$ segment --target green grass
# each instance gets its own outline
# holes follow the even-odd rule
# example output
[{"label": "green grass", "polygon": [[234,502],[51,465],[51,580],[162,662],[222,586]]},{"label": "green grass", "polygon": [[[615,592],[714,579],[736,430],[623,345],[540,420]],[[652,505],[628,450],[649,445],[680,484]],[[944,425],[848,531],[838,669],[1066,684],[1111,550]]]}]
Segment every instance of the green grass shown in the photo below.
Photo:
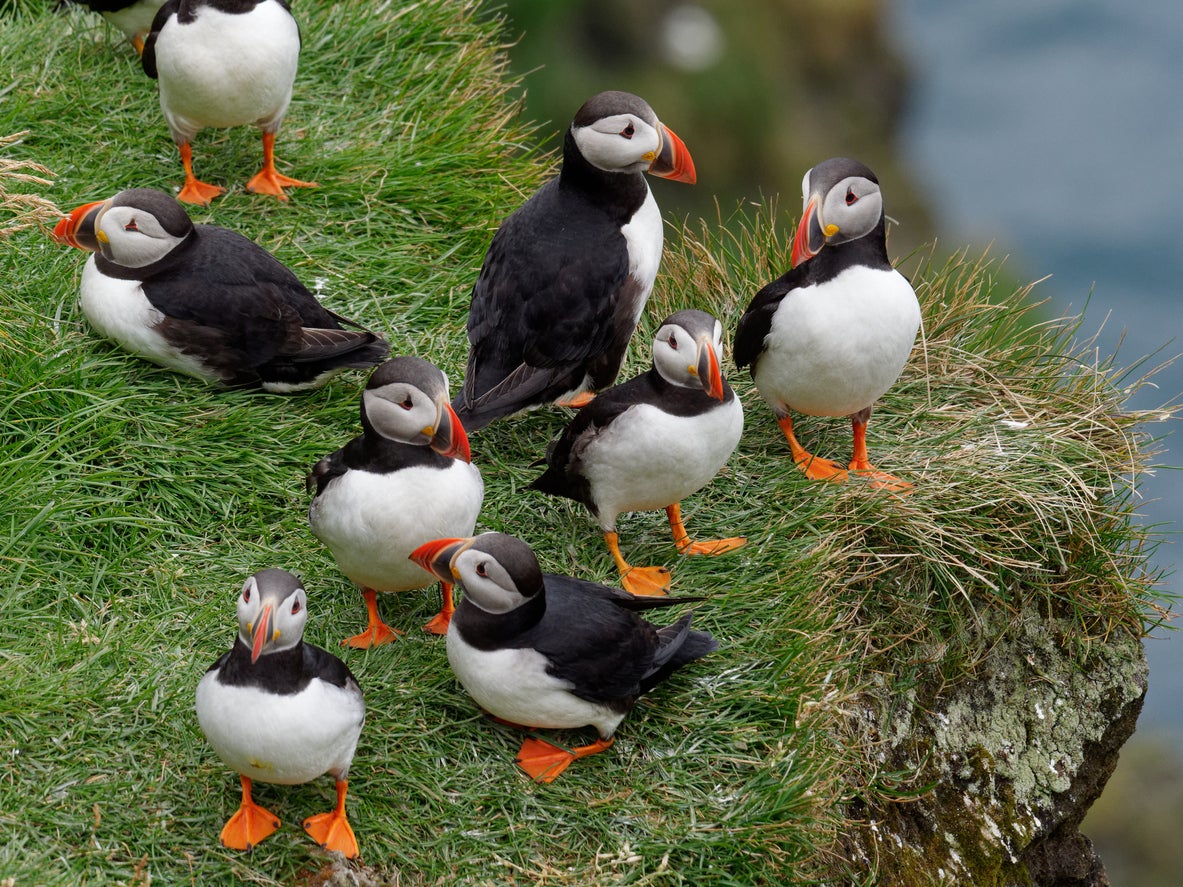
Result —
[{"label": "green grass", "polygon": [[[1030,597],[1079,619],[1082,646],[1110,631],[1139,631],[1156,610],[1142,539],[1129,523],[1133,480],[1150,455],[1121,404],[1141,374],[1090,363],[1069,321],[1031,326],[1021,293],[1001,292],[991,263],[916,257],[909,271],[925,305],[925,334],[904,377],[875,412],[871,453],[883,467],[917,482],[908,498],[804,482],[788,461],[783,438],[745,376],[730,374],[747,407],[747,433],[726,471],[683,506],[692,533],[749,536],[749,547],[720,559],[677,559],[659,512],[624,517],[621,546],[634,563],[669,563],[679,592],[704,594],[695,622],[719,636],[723,649],[660,687],[636,707],[610,752],[579,762],[552,785],[533,785],[511,764],[520,736],[481,717],[449,673],[441,642],[417,630],[435,611],[434,591],[384,598],[386,619],[409,632],[399,643],[368,652],[341,651],[365,689],[370,712],[351,775],[350,814],[362,848],[360,874],[376,883],[693,884],[797,883],[844,869],[831,855],[850,794],[890,799],[898,782],[873,772],[864,749],[843,741],[843,707],[872,673],[906,672],[908,663],[942,659],[951,679],[973,668],[975,613]],[[181,169],[149,81],[119,34],[82,10],[56,16],[31,3],[0,19],[0,136],[28,131],[4,156],[53,170],[52,186],[11,177],[38,170],[0,166],[1,228],[18,228],[0,246],[0,440],[6,460],[0,535],[0,878],[23,884],[306,882],[331,861],[302,834],[300,819],[332,805],[332,782],[257,790],[285,826],[249,855],[220,848],[216,834],[237,803],[237,781],[202,740],[193,711],[193,691],[204,669],[232,642],[235,597],[245,576],[268,565],[302,574],[311,595],[308,640],[331,649],[363,625],[361,598],[307,528],[303,476],[312,462],[358,433],[359,373],[297,398],[216,391],[129,357],[93,335],[76,305],[82,254],[53,245],[33,224],[48,202],[65,210],[130,186],[176,187]],[[198,175],[234,189],[194,217],[243,231],[318,286],[326,305],[386,333],[396,352],[425,355],[459,382],[466,353],[464,323],[469,291],[494,226],[554,164],[527,151],[533,129],[519,118],[495,20],[473,6],[437,0],[409,4],[298,3],[305,48],[295,98],[277,145],[281,169],[322,187],[294,192],[289,204],[242,193],[261,156],[253,129],[200,133],[194,145]],[[546,409],[494,425],[472,439],[488,488],[479,528],[511,531],[534,544],[547,568],[611,583],[615,570],[589,517],[577,506],[523,491],[564,416]],[[715,225],[672,230],[664,267],[625,374],[648,364],[648,341],[663,315],[687,305],[715,311],[730,331],[752,292],[787,267],[790,220],[767,206]],[[846,422],[804,419],[800,432],[819,452],[840,456],[850,448]]]}]

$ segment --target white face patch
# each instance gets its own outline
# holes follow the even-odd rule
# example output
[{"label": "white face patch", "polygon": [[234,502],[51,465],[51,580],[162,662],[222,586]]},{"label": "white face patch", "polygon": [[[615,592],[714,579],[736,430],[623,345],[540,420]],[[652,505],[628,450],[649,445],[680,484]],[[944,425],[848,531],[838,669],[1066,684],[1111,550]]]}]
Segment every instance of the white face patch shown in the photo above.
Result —
[{"label": "white face patch", "polygon": [[129,206],[110,206],[100,211],[95,221],[95,229],[102,254],[111,261],[123,267],[136,268],[147,266],[164,258],[181,243],[181,238],[166,231],[155,216],[144,210]]},{"label": "white face patch", "polygon": [[582,156],[590,163],[600,169],[610,172],[642,172],[648,169],[661,149],[661,135],[657,128],[632,114],[619,114],[599,119],[587,126],[573,128],[573,133],[576,144]]}]

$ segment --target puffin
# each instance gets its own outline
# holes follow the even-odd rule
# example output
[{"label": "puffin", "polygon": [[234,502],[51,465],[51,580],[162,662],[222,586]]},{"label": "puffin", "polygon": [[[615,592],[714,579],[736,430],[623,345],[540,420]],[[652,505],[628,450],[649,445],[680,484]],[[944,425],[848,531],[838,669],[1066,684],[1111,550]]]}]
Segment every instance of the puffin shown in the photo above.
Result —
[{"label": "puffin", "polygon": [[237,604],[239,630],[234,645],[207,670],[196,687],[196,711],[200,728],[219,758],[241,776],[242,804],[221,830],[221,842],[232,849],[249,850],[277,829],[281,822],[274,814],[252,801],[251,791],[254,780],[283,785],[305,784],[327,773],[335,779],[337,802],[334,810],[305,819],[303,827],[318,844],[353,859],[360,851],[345,810],[349,770],[364,722],[366,707],[360,686],[344,661],[302,639],[307,617],[307,596],[300,579],[286,570],[270,568],[255,573],[242,585]]},{"label": "puffin", "polygon": [[[347,645],[362,648],[388,643],[400,633],[380,619],[376,593],[409,591],[426,587],[434,581],[407,558],[420,544],[443,535],[473,534],[483,500],[484,486],[479,469],[472,464],[468,439],[450,404],[447,377],[432,363],[416,356],[397,356],[372,372],[361,398],[362,434],[315,464],[306,481],[315,493],[307,512],[312,533],[330,549],[341,572],[361,588],[368,615],[367,629],[342,641]],[[452,579],[442,581],[442,610],[423,627],[431,633],[445,634],[453,611]]]},{"label": "puffin", "polygon": [[687,555],[715,555],[736,549],[747,542],[743,537],[692,541],[681,519],[680,500],[706,486],[723,466],[738,445],[743,429],[743,406],[720,372],[723,326],[711,313],[684,309],[665,318],[653,341],[653,363],[647,372],[601,392],[581,410],[548,449],[545,472],[529,485],[533,489],[583,503],[596,517],[625,589],[634,594],[665,594],[671,583],[670,571],[664,566],[637,567],[629,565],[620,552],[616,523],[619,513],[664,507],[678,552]]},{"label": "puffin", "polygon": [[165,0],[60,0],[57,9],[63,8],[71,3],[75,3],[97,13],[108,22],[122,32],[138,53],[142,54],[145,40],[157,12]]},{"label": "puffin", "polygon": [[565,135],[561,171],[503,221],[492,240],[472,292],[466,330],[470,346],[463,387],[452,404],[470,433],[494,420],[553,400],[582,406],[593,392],[613,384],[657,273],[663,246],[662,220],[644,173],[690,184],[697,180],[693,161],[684,143],[641,98],[627,92],[609,91],[594,95],[579,109]]},{"label": "puffin", "polygon": [[316,183],[298,180],[279,173],[275,167],[274,142],[291,100],[301,46],[300,32],[287,0],[168,0],[155,16],[141,56],[143,71],[159,83],[159,103],[184,166],[185,180],[177,198],[185,202],[207,205],[213,198],[225,192],[225,188],[200,181],[193,172],[191,143],[198,130],[254,124],[262,131],[263,167],[246,185],[248,191],[287,199],[284,187],[316,187]]},{"label": "puffin", "polygon": [[288,393],[316,387],[348,368],[370,368],[385,359],[390,347],[380,336],[324,308],[293,272],[263,248],[234,231],[210,225],[194,225],[183,207],[169,194],[155,189],[133,188],[102,201],[81,205],[55,226],[54,240],[92,253],[81,273],[81,309],[95,329],[127,350],[161,366],[226,387],[260,387],[269,392]]},{"label": "puffin", "polygon": [[709,633],[691,629],[692,611],[662,628],[640,617],[639,612],[701,598],[639,597],[617,589],[568,576],[542,573],[533,550],[519,538],[491,531],[474,537],[434,540],[417,548],[410,557],[443,580],[454,578],[465,590],[446,636],[448,662],[462,686],[485,712],[501,722],[526,729],[575,729],[594,725],[599,735],[594,743],[566,750],[533,736],[524,740],[514,760],[534,781],[551,782],[575,760],[609,749],[616,730],[639,698],[679,668],[718,649],[718,643]]},{"label": "puffin", "polygon": [[[736,327],[733,355],[737,367],[748,367],[758,392],[772,409],[787,440],[794,463],[812,480],[845,481],[851,472],[866,478],[873,487],[905,493],[912,485],[874,467],[868,456],[866,433],[872,406],[898,378],[913,348],[921,318],[918,300],[909,281],[892,266],[887,254],[884,203],[878,178],[865,164],[850,158],[831,158],[810,169],[802,180],[804,210],[794,236],[790,270],[755,294]],[[850,416],[853,430],[853,456],[847,465],[809,453],[794,436],[791,411],[817,416]]]}]

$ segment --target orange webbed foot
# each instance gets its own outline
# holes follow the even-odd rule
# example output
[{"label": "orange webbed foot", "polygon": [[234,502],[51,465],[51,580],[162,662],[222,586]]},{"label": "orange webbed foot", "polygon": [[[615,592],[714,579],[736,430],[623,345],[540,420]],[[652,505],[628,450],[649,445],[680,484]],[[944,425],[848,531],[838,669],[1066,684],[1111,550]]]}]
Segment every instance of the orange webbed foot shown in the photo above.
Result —
[{"label": "orange webbed foot", "polygon": [[196,179],[187,180],[177,195],[177,199],[186,203],[208,206],[213,199],[225,193],[226,188],[206,183]]},{"label": "orange webbed foot", "polygon": [[668,568],[658,566],[640,567],[632,566],[621,576],[621,583],[624,589],[635,595],[650,596],[660,596],[667,595],[672,584],[672,577]]},{"label": "orange webbed foot", "polygon": [[598,739],[595,743],[567,751],[540,739],[528,738],[523,741],[514,761],[535,781],[549,783],[559,776],[573,761],[607,749],[613,743],[612,739]]},{"label": "orange webbed foot", "polygon": [[308,817],[302,825],[316,843],[328,850],[341,852],[349,859],[357,857],[360,851],[355,835],[344,813],[336,810]]},{"label": "orange webbed foot", "polygon": [[232,849],[248,851],[275,831],[281,824],[279,818],[269,811],[253,802],[250,793],[250,780],[246,777],[240,777],[243,788],[243,795],[239,810],[226,822],[219,837],[223,845]]},{"label": "orange webbed foot", "polygon": [[581,409],[590,403],[595,397],[595,393],[590,391],[584,391],[567,400],[560,400],[555,402],[558,406],[576,409]]},{"label": "orange webbed foot", "polygon": [[287,200],[288,196],[283,188],[300,187],[318,187],[317,183],[298,180],[284,175],[273,169],[264,168],[248,181],[246,190],[252,193],[267,194],[274,196],[281,200]]},{"label": "orange webbed foot", "polygon": [[688,540],[678,547],[679,553],[690,556],[717,556],[737,549],[747,544],[747,537],[732,537],[720,539],[692,541]]},{"label": "orange webbed foot", "polygon": [[869,464],[861,465],[851,461],[849,468],[850,474],[858,477],[865,478],[873,489],[880,489],[893,493],[905,495],[914,491],[914,485],[907,481],[902,480],[886,472],[880,471]]},{"label": "orange webbed foot", "polygon": [[838,483],[845,482],[848,476],[848,471],[835,461],[815,456],[806,452],[803,456],[795,457],[794,461],[798,468],[811,480],[819,480]]},{"label": "orange webbed foot", "polygon": [[441,611],[423,626],[424,630],[435,635],[446,635],[450,625],[451,613],[446,613]]},{"label": "orange webbed foot", "polygon": [[383,622],[369,627],[361,633],[343,640],[341,645],[361,649],[367,649],[392,642],[405,632],[391,628]]}]

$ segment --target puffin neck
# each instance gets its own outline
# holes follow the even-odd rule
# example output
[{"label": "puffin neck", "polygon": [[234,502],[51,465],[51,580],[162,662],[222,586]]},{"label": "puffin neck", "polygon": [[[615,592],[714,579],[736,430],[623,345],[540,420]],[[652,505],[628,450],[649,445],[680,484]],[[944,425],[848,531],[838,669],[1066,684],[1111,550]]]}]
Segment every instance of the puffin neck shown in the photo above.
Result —
[{"label": "puffin neck", "polygon": [[885,217],[881,216],[875,228],[865,236],[851,241],[835,245],[828,245],[802,265],[809,268],[808,275],[815,284],[831,279],[848,268],[858,265],[879,269],[888,270],[892,268],[886,249],[886,228]]},{"label": "puffin neck", "polygon": [[221,683],[237,686],[253,686],[281,694],[296,693],[308,684],[309,678],[304,673],[304,652],[302,640],[292,647],[281,651],[265,653],[256,663],[251,663],[251,648],[240,638],[236,638],[235,644],[220,671],[218,678]]},{"label": "puffin neck", "polygon": [[466,597],[461,599],[453,618],[466,643],[481,650],[487,651],[520,646],[515,641],[537,625],[542,619],[546,610],[545,593],[543,589],[510,612],[494,614],[483,610]]},{"label": "puffin neck", "polygon": [[625,223],[646,200],[649,190],[643,173],[612,173],[598,168],[585,159],[576,145],[572,128],[569,127],[565,136],[563,153],[564,157],[559,179],[559,187],[579,191],[591,202],[603,207],[615,219]]}]

